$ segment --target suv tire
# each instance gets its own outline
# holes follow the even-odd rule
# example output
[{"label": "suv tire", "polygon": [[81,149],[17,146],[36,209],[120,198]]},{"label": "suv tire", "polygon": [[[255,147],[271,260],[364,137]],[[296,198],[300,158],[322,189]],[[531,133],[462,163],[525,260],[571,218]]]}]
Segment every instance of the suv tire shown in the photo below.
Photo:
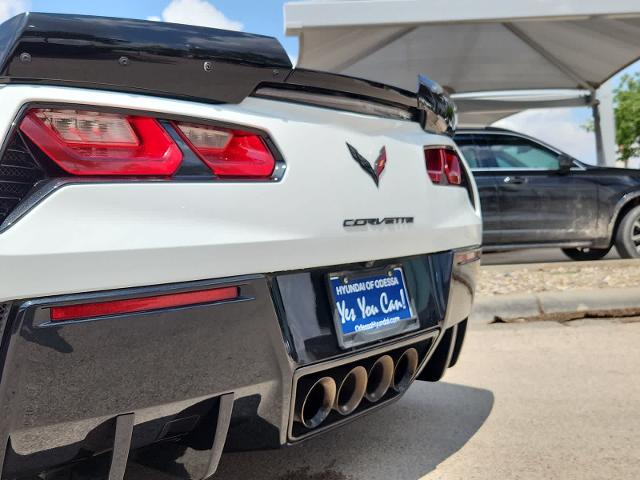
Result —
[{"label": "suv tire", "polygon": [[610,252],[610,247],[605,249],[589,248],[563,248],[562,250],[564,254],[573,260],[579,261],[598,260],[603,258]]},{"label": "suv tire", "polygon": [[615,245],[619,253],[622,258],[640,258],[640,206],[636,206],[627,212],[620,223],[616,232],[615,241]]}]

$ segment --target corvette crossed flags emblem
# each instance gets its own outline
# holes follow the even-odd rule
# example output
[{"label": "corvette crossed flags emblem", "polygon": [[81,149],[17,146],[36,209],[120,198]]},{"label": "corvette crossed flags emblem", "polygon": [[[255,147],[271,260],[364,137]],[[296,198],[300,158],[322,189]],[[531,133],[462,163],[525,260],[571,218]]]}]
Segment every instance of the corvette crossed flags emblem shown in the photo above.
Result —
[{"label": "corvette crossed flags emblem", "polygon": [[378,156],[373,165],[364,157],[359,153],[355,147],[346,142],[346,144],[352,157],[360,166],[373,180],[376,186],[379,187],[380,177],[385,168],[387,159],[385,146],[382,147]]}]

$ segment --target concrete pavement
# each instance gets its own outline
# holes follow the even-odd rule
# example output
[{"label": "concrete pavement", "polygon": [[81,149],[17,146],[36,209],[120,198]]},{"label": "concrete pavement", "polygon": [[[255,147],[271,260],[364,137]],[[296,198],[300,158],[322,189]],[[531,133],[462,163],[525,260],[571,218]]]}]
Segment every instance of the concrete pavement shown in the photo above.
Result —
[{"label": "concrete pavement", "polygon": [[224,454],[216,480],[391,480],[549,479],[636,479],[640,470],[640,414],[640,323],[602,320],[584,320],[562,324],[553,322],[472,326],[459,364],[449,372],[445,384],[416,383],[399,403],[349,425],[333,435],[327,435],[293,448],[267,452]]}]

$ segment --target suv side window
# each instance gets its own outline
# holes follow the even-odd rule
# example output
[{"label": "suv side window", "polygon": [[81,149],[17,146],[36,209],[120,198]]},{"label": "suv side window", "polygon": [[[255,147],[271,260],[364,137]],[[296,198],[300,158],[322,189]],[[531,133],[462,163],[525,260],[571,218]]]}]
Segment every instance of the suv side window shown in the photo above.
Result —
[{"label": "suv side window", "polygon": [[455,135],[455,141],[463,154],[471,169],[480,168],[496,168],[496,162],[494,156],[490,150],[488,144],[483,136],[472,134]]},{"label": "suv side window", "polygon": [[541,145],[524,138],[506,135],[485,135],[489,150],[494,158],[495,165],[488,168],[505,169],[557,170],[559,169],[559,155],[545,147]]},{"label": "suv side window", "polygon": [[471,169],[479,167],[478,157],[476,152],[476,148],[473,139],[472,135],[463,135],[461,136],[456,136],[455,141],[460,150],[468,164]]}]

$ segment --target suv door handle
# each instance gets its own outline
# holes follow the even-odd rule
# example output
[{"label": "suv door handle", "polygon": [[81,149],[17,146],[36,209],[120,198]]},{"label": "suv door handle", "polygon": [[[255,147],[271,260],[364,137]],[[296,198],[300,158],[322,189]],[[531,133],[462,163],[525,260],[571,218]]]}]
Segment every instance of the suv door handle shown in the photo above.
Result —
[{"label": "suv door handle", "polygon": [[504,177],[503,182],[506,184],[514,185],[519,184],[523,184],[527,183],[527,181],[526,177],[518,176],[508,176]]}]

